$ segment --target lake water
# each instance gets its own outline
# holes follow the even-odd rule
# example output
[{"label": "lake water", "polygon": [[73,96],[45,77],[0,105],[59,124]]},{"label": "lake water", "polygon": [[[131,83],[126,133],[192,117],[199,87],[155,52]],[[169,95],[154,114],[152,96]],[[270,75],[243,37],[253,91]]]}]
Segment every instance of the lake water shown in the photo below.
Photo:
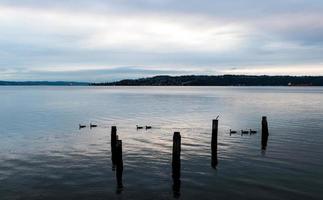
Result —
[{"label": "lake water", "polygon": [[[0,200],[20,199],[24,200],[51,199],[88,199],[173,199],[171,171],[172,136],[174,131],[180,131],[182,138],[180,199],[323,199],[323,87],[128,87],[0,87]],[[117,194],[115,171],[112,171],[110,144],[110,132],[112,124],[117,126],[119,138],[123,140],[123,153],[124,167],[123,180],[124,188],[121,193]],[[216,170],[211,167],[210,143],[212,120],[219,114],[218,154],[219,164]],[[270,135],[266,152],[261,152],[261,117],[264,115],[268,117]],[[229,135],[229,129],[239,130],[251,128],[259,131],[254,135]],[[98,123],[98,128],[89,128],[79,129],[79,123],[85,124]],[[136,130],[136,124],[154,126],[151,130]]]}]

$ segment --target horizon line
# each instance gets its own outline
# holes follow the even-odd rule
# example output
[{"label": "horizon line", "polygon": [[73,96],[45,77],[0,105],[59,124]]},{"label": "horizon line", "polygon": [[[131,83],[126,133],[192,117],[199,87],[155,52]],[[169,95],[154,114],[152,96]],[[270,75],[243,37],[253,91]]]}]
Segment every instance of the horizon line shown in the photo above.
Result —
[{"label": "horizon line", "polygon": [[41,79],[37,80],[0,80],[0,82],[4,82],[19,83],[19,82],[24,83],[36,82],[41,83],[47,83],[45,82],[52,83],[80,83],[84,84],[99,83],[112,83],[125,80],[134,80],[150,78],[166,76],[164,77],[176,77],[195,76],[206,76],[210,77],[212,76],[216,77],[223,76],[237,76],[243,77],[241,76],[252,77],[264,77],[262,76],[271,77],[311,77],[315,78],[319,77],[323,77],[323,75],[268,75],[264,74],[260,75],[238,74],[232,74],[212,75],[204,74],[206,75],[200,74],[194,74],[178,75],[174,75],[160,74],[162,75],[157,75],[141,77],[126,78],[116,79],[118,80],[104,81],[105,80],[99,81],[92,81],[72,80],[45,80]]}]

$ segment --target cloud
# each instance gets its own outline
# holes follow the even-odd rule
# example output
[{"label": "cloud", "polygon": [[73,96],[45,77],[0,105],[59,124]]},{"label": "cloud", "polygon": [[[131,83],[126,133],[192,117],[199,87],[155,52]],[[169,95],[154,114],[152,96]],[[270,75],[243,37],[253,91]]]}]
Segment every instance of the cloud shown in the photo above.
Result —
[{"label": "cloud", "polygon": [[263,66],[259,67],[259,65],[257,68],[253,67],[245,68],[225,70],[221,71],[225,74],[238,74],[259,75],[309,75],[316,76],[319,74],[323,74],[323,62],[322,64],[312,65],[294,65],[290,66],[286,65],[280,66]]},{"label": "cloud", "polygon": [[[209,19],[205,18],[190,20],[191,16],[182,16],[176,15],[168,16],[152,15],[110,14],[92,14],[72,13],[64,11],[32,9],[25,8],[0,7],[0,22],[8,28],[1,34],[7,37],[15,37],[16,42],[28,44],[48,45],[50,38],[58,41],[51,47],[62,48],[78,48],[92,50],[100,49],[101,50],[107,49],[119,51],[155,51],[159,52],[180,51],[226,51],[238,48],[243,41],[243,35],[247,35],[247,28],[235,23],[223,24],[213,19]],[[21,29],[21,34],[14,32]]]},{"label": "cloud", "polygon": [[[80,75],[85,71],[111,70],[118,66],[123,69],[128,69],[115,74],[115,79],[122,78],[122,72],[130,77],[137,77],[141,73],[136,69],[141,68],[146,70],[163,71],[176,74],[177,69],[194,73],[215,73],[224,72],[234,67],[239,71],[247,73],[254,73],[253,69],[265,73],[272,73],[272,69],[280,73],[282,68],[285,73],[301,74],[314,73],[309,68],[303,67],[301,71],[298,66],[312,66],[317,69],[321,67],[323,51],[323,25],[322,20],[323,2],[315,0],[258,1],[254,0],[236,1],[203,0],[199,1],[188,0],[184,1],[174,0],[99,0],[88,1],[84,0],[55,1],[42,0],[1,0],[0,5],[0,79],[20,78],[43,79],[48,76],[58,79],[64,78],[69,79],[89,80],[104,79],[99,73],[92,73],[92,77]],[[142,71],[142,76],[148,75]],[[134,66],[129,68],[123,66]],[[320,70],[315,71],[322,74]]]}]

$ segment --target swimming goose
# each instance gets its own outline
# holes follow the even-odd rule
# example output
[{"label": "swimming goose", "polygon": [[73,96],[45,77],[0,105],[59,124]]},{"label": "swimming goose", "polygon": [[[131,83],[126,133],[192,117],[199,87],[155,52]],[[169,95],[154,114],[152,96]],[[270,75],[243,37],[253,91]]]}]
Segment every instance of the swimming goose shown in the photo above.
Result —
[{"label": "swimming goose", "polygon": [[232,134],[236,134],[238,132],[234,130],[232,130],[230,128],[230,136]]},{"label": "swimming goose", "polygon": [[86,125],[83,125],[79,124],[79,129],[86,128]]},{"label": "swimming goose", "polygon": [[94,128],[98,126],[98,125],[90,123],[90,128]]},{"label": "swimming goose", "polygon": [[145,127],[147,131],[147,129],[150,129],[152,128],[152,126],[147,126]]},{"label": "swimming goose", "polygon": [[246,130],[241,130],[241,135],[246,134],[248,134],[250,132]]},{"label": "swimming goose", "polygon": [[143,129],[143,126],[140,126],[136,125],[137,131],[139,129]]},{"label": "swimming goose", "polygon": [[250,129],[250,134],[256,134],[258,132],[255,130]]}]

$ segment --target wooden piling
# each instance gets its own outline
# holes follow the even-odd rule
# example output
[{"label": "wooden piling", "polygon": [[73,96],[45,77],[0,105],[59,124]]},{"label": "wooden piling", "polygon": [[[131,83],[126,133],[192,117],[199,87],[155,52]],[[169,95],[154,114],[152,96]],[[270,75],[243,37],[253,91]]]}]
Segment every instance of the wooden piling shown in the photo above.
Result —
[{"label": "wooden piling", "polygon": [[268,139],[269,134],[268,125],[267,118],[268,117],[264,116],[262,118],[262,137],[261,142],[262,146],[262,150],[266,150]]},{"label": "wooden piling", "polygon": [[174,181],[174,182],[179,180],[180,178],[180,174],[181,162],[180,158],[181,148],[181,137],[180,132],[174,132],[173,139],[173,144],[172,161],[172,177]]},{"label": "wooden piling", "polygon": [[[112,126],[111,129],[111,158],[113,166],[115,166],[116,162],[116,150],[117,134],[117,128],[116,126]],[[114,167],[113,168],[114,170]]]},{"label": "wooden piling", "polygon": [[217,151],[218,135],[218,119],[214,119],[216,120],[213,120],[212,125],[212,130],[211,147],[211,166],[215,169],[218,164]]},{"label": "wooden piling", "polygon": [[117,140],[116,143],[116,172],[117,184],[117,188],[119,189],[123,188],[122,178],[123,170],[123,166],[122,149],[122,140]]}]

